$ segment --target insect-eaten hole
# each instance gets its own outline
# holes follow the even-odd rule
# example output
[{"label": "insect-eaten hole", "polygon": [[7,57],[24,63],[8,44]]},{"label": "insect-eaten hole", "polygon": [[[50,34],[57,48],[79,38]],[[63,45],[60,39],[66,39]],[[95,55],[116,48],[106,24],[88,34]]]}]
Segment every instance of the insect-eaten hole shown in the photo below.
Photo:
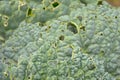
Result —
[{"label": "insect-eaten hole", "polygon": [[118,18],[116,15],[115,18]]},{"label": "insect-eaten hole", "polygon": [[85,31],[85,26],[81,26],[83,27],[80,27],[80,31],[81,30]]},{"label": "insect-eaten hole", "polygon": [[59,40],[63,41],[64,40],[64,36],[62,34],[59,38]]},{"label": "insect-eaten hole", "polygon": [[54,8],[58,6],[60,4],[57,2],[53,2],[52,5]]},{"label": "insect-eaten hole", "polygon": [[3,25],[5,26],[3,27],[7,27],[8,26],[8,22],[6,20]]},{"label": "insect-eaten hole", "polygon": [[45,30],[45,31],[49,31],[51,27],[52,26],[48,26]]},{"label": "insect-eaten hole", "polygon": [[101,50],[101,53],[105,53],[105,51],[103,50]]},{"label": "insect-eaten hole", "polygon": [[57,43],[55,43],[54,45],[56,48],[57,44]]},{"label": "insect-eaten hole", "polygon": [[89,64],[91,65],[87,66],[89,70],[93,70],[97,67],[93,64]]},{"label": "insect-eaten hole", "polygon": [[103,32],[101,32],[100,35],[103,36]]},{"label": "insect-eaten hole", "polygon": [[77,16],[77,18],[80,20],[78,21],[82,21],[82,16]]},{"label": "insect-eaten hole", "polygon": [[7,77],[8,75],[8,73],[6,72],[4,72],[4,76]]},{"label": "insect-eaten hole", "polygon": [[43,7],[43,11],[44,10],[47,8]]},{"label": "insect-eaten hole", "polygon": [[40,33],[40,38],[42,38],[42,33]]},{"label": "insect-eaten hole", "polygon": [[97,5],[103,5],[102,1],[98,1]]},{"label": "insect-eaten hole", "polygon": [[6,60],[6,57],[4,57],[4,60]]},{"label": "insect-eaten hole", "polygon": [[5,15],[4,17],[3,15],[3,19],[7,21],[9,18],[9,17]]},{"label": "insect-eaten hole", "polygon": [[32,9],[30,8],[28,8],[27,12],[27,16],[31,16],[32,14]]},{"label": "insect-eaten hole", "polygon": [[61,30],[61,32],[64,32],[64,30]]},{"label": "insect-eaten hole", "polygon": [[97,16],[94,17],[97,18]]},{"label": "insect-eaten hole", "polygon": [[28,80],[30,80],[31,79],[29,75]]},{"label": "insect-eaten hole", "polygon": [[78,33],[77,26],[73,23],[69,22],[67,25],[67,29],[75,34]]}]

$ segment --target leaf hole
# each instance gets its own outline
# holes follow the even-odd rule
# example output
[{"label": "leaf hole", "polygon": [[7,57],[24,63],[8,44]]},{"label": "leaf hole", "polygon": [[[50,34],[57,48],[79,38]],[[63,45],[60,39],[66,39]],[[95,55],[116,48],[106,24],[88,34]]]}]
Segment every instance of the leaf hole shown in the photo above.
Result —
[{"label": "leaf hole", "polygon": [[54,8],[58,6],[60,4],[58,2],[54,2],[52,5]]},{"label": "leaf hole", "polygon": [[80,27],[80,31],[81,30],[85,31],[85,26],[81,26],[83,27]]},{"label": "leaf hole", "polygon": [[63,41],[64,40],[64,36],[62,34],[59,38],[59,40]]},{"label": "leaf hole", "polygon": [[118,18],[116,15],[115,18]]},{"label": "leaf hole", "polygon": [[43,7],[43,11],[44,10],[47,8]]},{"label": "leaf hole", "polygon": [[78,33],[77,28],[77,26],[73,23],[69,22],[67,25],[67,29],[75,34]]},{"label": "leaf hole", "polygon": [[76,17],[80,20],[78,21],[82,21],[82,16],[81,16]]},{"label": "leaf hole", "polygon": [[27,11],[27,16],[31,16],[32,14],[32,9],[30,7]]},{"label": "leaf hole", "polygon": [[98,1],[97,5],[103,5],[102,1]]}]

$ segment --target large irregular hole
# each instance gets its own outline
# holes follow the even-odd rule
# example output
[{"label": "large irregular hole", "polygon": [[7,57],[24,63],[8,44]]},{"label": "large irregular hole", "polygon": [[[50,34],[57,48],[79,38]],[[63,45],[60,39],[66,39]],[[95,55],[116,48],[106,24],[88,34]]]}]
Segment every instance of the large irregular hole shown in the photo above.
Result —
[{"label": "large irregular hole", "polygon": [[67,25],[67,29],[75,34],[78,33],[77,26],[73,23],[69,22]]}]

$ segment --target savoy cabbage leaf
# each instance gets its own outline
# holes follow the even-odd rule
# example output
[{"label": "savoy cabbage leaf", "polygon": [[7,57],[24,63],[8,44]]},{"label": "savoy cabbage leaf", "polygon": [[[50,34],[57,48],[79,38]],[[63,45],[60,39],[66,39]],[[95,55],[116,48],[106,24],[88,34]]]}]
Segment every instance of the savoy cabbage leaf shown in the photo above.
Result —
[{"label": "savoy cabbage leaf", "polygon": [[[47,19],[44,17],[39,16],[39,11],[39,10],[32,13],[38,14],[36,17],[30,17],[28,14],[27,19],[20,21],[20,23],[17,29],[15,29],[13,33],[5,42],[0,45],[0,79],[3,80],[119,80],[120,78],[120,54],[120,35],[120,22],[119,24],[120,18],[120,10],[112,7],[105,2],[101,5],[94,4],[90,4],[86,6],[80,2],[78,6],[78,0],[71,2],[71,4],[68,0],[68,3],[63,0],[58,1],[58,2],[62,1],[65,5],[69,5],[69,7],[65,6],[67,10],[70,6],[69,13],[70,14],[62,14],[65,12],[61,9],[64,7],[60,2],[60,9],[58,6],[58,12],[55,6],[59,4],[57,3],[52,3],[55,8],[52,9],[58,14],[55,14],[54,19]],[[34,8],[39,9],[39,6],[43,5],[42,0],[38,1],[42,4],[40,5],[34,1],[29,1],[25,0],[25,2],[28,2],[28,7],[27,13],[31,13],[31,9]],[[48,8],[48,11],[51,5],[47,4],[50,1],[44,0],[44,3]],[[41,13],[46,14],[42,16],[47,16],[51,15],[51,12],[46,13],[46,11],[42,11]],[[46,19],[45,22],[41,22],[41,20],[43,20]],[[55,16],[58,15],[59,13],[59,16]]]}]

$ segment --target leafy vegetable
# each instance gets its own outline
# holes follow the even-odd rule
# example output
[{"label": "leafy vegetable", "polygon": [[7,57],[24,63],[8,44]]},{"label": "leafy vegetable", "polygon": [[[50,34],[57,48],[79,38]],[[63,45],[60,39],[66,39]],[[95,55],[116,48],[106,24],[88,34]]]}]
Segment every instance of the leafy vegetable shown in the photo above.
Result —
[{"label": "leafy vegetable", "polygon": [[[12,34],[8,38],[1,42],[0,49],[0,80],[119,80],[120,78],[120,50],[120,23],[119,25],[120,17],[120,10],[116,9],[117,8],[112,7],[104,1],[103,1],[101,5],[97,3],[85,5],[78,0],[41,0],[37,1],[27,0],[20,0],[21,3],[25,4],[21,6],[17,5],[18,8],[10,14],[12,16],[9,16],[2,11],[0,12],[2,18],[4,16],[6,21],[11,20],[12,23],[8,24],[6,28],[10,26],[15,24],[14,19],[15,17],[18,21],[15,29],[11,28],[6,29],[1,26],[0,29],[4,29],[5,37],[10,30],[12,30]],[[11,1],[3,1],[3,3],[13,2],[16,3],[18,2],[13,0]],[[2,20],[0,24],[3,25],[4,19],[0,18]],[[12,8],[15,5],[11,5]],[[4,34],[0,34],[2,36]],[[16,18],[15,16],[16,13]]]}]

